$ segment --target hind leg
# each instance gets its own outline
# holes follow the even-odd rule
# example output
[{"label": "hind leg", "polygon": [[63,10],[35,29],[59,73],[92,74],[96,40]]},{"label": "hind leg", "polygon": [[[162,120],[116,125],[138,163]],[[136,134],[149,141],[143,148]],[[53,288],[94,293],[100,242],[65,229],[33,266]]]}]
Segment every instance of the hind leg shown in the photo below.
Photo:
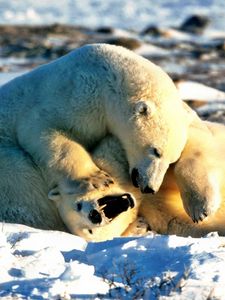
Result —
[{"label": "hind leg", "polygon": [[215,231],[219,231],[219,226],[218,228],[216,223],[215,226],[208,226],[207,221],[205,225],[204,220],[202,224],[191,223],[191,221],[190,220],[186,220],[178,217],[173,217],[168,224],[168,230],[167,234],[180,236],[185,237],[191,236],[196,238],[203,237],[209,233]]},{"label": "hind leg", "polygon": [[63,230],[64,226],[53,203],[47,198],[47,186],[39,168],[34,164],[29,155],[19,148],[12,145],[1,145],[0,150],[0,221],[14,223],[19,223],[43,229],[52,229]]}]

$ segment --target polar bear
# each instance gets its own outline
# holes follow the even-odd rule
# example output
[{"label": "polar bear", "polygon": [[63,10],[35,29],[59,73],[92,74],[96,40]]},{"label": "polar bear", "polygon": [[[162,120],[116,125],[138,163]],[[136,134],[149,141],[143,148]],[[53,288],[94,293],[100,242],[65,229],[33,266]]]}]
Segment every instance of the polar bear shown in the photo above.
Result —
[{"label": "polar bear", "polygon": [[[204,121],[203,123],[207,126],[208,131],[198,126],[191,128],[188,141],[180,158],[177,163],[173,164],[169,169],[164,178],[164,182],[156,196],[142,197],[142,202],[139,213],[144,216],[152,229],[159,233],[166,234],[174,234],[184,236],[200,237],[205,235],[210,232],[216,231],[221,235],[225,235],[225,221],[224,217],[225,211],[225,143],[224,145],[225,125]],[[179,177],[175,174],[179,170]]]},{"label": "polar bear", "polygon": [[[54,200],[65,223],[71,232],[80,235],[88,240],[95,241],[106,240],[116,236],[125,235],[130,235],[138,214],[144,217],[152,230],[164,234],[174,234],[184,236],[200,237],[212,231],[217,231],[221,235],[225,235],[225,146],[224,142],[225,129],[224,125],[197,120],[189,128],[188,140],[179,160],[169,167],[159,191],[154,195],[141,194],[139,190],[133,187],[128,176],[129,168],[124,151],[116,138],[108,136],[95,148],[92,156],[97,165],[112,176],[115,184],[99,191],[99,196],[97,191],[88,194],[76,195],[76,198],[60,194],[60,190],[55,188],[48,196]],[[98,215],[98,222],[94,223],[85,213],[87,200],[90,203],[95,203],[95,215]],[[111,218],[106,217],[111,211],[118,212]],[[98,203],[99,199],[105,199],[103,208]],[[107,200],[107,195],[113,196],[114,201]],[[120,207],[128,207],[120,215]],[[123,205],[131,201],[128,198],[132,199],[132,205]],[[75,203],[79,203],[80,209],[75,208]],[[75,191],[71,191],[71,195],[75,195]],[[66,205],[66,214],[64,208]]]},{"label": "polar bear", "polygon": [[[20,222],[30,225],[40,224],[48,228],[52,222],[46,219],[46,205],[49,211],[55,210],[54,205],[47,203],[47,192],[56,185],[64,195],[75,188],[82,192],[86,192],[113,184],[111,178],[95,164],[89,153],[97,143],[107,135],[112,134],[119,139],[125,150],[131,176],[135,185],[139,187],[142,192],[155,192],[159,189],[168,166],[179,158],[186,142],[188,129],[192,116],[187,110],[180,99],[174,84],[167,74],[160,68],[143,58],[124,48],[105,44],[95,44],[82,47],[55,61],[37,68],[11,81],[0,88],[0,179],[0,203],[1,207],[0,216],[1,221]],[[34,222],[44,216],[44,222]],[[57,215],[54,211],[55,219],[53,223],[57,223]],[[171,152],[171,144],[176,146]],[[39,207],[33,204],[40,203]]]},{"label": "polar bear", "polygon": [[160,233],[173,234],[184,236],[200,237],[210,232],[216,231],[221,235],[225,235],[225,221],[224,217],[225,211],[225,146],[224,142],[225,126],[220,124],[205,121],[200,124],[191,126],[188,141],[179,160],[169,168],[159,192],[155,197],[144,198],[139,213],[145,217],[152,229]]},{"label": "polar bear", "polygon": [[[87,192],[81,191],[79,187],[68,185],[66,180],[63,184],[67,186],[62,189],[58,186],[56,186],[48,192],[49,199],[54,201],[62,219],[71,233],[82,237],[88,241],[92,241],[97,242],[111,239],[125,234],[130,235],[129,225],[133,227],[133,223],[136,223],[139,208],[141,201],[141,192],[137,193],[138,189],[134,187],[129,176],[129,166],[126,160],[126,154],[117,138],[113,136],[106,136],[95,148],[91,154],[94,161],[100,168],[108,173],[113,178],[114,184],[100,187]],[[66,194],[61,192],[67,188]]]}]

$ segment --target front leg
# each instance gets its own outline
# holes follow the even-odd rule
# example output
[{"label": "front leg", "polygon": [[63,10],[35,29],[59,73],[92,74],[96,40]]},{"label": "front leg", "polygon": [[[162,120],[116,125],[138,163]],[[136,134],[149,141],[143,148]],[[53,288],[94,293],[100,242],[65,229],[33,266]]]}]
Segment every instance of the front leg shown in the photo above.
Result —
[{"label": "front leg", "polygon": [[78,189],[82,192],[109,186],[113,181],[107,173],[98,168],[87,151],[86,151],[84,147],[60,131],[54,130],[46,130],[41,132],[40,136],[36,140],[35,144],[31,142],[25,147],[31,154],[36,163],[44,169],[48,177],[48,183],[58,185],[62,189],[66,190],[61,192],[73,192],[69,189]]},{"label": "front leg", "polygon": [[220,163],[217,159],[217,148],[214,137],[205,125],[203,121],[200,121],[190,127],[188,140],[184,150],[174,169],[175,173],[176,181],[178,185],[183,202],[183,205],[187,213],[191,218],[195,222],[201,221],[208,216],[214,213],[219,208],[221,200],[220,187]]}]

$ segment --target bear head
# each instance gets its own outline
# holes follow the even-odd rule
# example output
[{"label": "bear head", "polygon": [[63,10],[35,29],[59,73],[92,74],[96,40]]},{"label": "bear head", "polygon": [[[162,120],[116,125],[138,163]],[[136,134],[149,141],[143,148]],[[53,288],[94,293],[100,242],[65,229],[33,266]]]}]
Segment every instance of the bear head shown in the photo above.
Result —
[{"label": "bear head", "polygon": [[[86,193],[78,187],[73,182],[65,181],[66,188],[61,189],[57,186],[50,190],[48,197],[55,202],[61,217],[70,232],[83,238],[88,241],[101,241],[111,239],[122,235],[122,234],[132,222],[136,219],[138,210],[137,203],[132,194],[125,192],[120,188],[115,186],[109,190],[95,189]],[[65,191],[63,194],[62,190]]]},{"label": "bear head", "polygon": [[115,75],[107,81],[114,83],[109,86],[111,97],[111,101],[107,101],[105,108],[108,124],[109,131],[113,134],[118,137],[125,151],[129,165],[130,173],[134,185],[139,187],[141,191],[145,193],[149,192],[153,193],[157,192],[163,180],[163,178],[170,164],[176,162],[179,158],[187,140],[188,128],[194,114],[183,102],[180,98],[177,90],[172,80],[163,70],[146,59],[135,54],[121,49],[121,52],[126,52],[122,58],[117,57],[117,62],[113,71],[111,73]]}]

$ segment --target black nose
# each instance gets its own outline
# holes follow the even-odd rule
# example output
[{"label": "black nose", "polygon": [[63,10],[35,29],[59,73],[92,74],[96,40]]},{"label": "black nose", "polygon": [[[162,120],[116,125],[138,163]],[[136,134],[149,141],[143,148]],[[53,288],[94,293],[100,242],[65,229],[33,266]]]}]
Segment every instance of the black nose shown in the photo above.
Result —
[{"label": "black nose", "polygon": [[148,186],[147,186],[142,190],[141,191],[142,193],[146,193],[147,195],[147,193],[154,194],[156,193],[156,191]]},{"label": "black nose", "polygon": [[134,186],[138,188],[139,186],[139,182],[138,184],[139,178],[139,173],[137,168],[133,168],[131,174],[131,179]]},{"label": "black nose", "polygon": [[94,224],[100,224],[102,222],[102,218],[101,215],[97,210],[93,209],[94,210],[91,210],[88,216],[89,220]]}]

